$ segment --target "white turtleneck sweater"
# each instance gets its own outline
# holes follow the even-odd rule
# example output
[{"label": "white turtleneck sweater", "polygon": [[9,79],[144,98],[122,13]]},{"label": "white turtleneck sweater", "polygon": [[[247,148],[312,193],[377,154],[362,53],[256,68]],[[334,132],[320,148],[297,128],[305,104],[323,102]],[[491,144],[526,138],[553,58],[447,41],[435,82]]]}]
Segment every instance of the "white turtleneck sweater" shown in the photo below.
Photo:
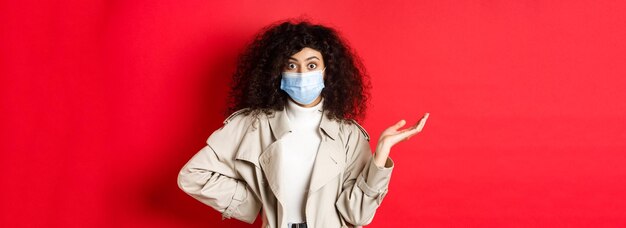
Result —
[{"label": "white turtleneck sweater", "polygon": [[304,108],[300,106],[289,99],[285,108],[289,123],[292,131],[284,136],[281,140],[283,148],[282,153],[279,157],[281,166],[280,186],[284,194],[285,214],[287,223],[297,223],[306,222],[305,213],[306,199],[308,192],[313,166],[321,140],[319,128],[322,116],[323,98],[320,103],[313,107]]}]

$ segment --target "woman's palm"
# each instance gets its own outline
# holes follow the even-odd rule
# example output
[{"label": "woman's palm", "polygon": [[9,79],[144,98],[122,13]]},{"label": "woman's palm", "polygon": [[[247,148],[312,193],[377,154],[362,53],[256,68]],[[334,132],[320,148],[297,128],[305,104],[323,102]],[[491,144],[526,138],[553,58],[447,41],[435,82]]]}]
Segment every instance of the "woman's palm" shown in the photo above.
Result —
[{"label": "woman's palm", "polygon": [[[427,119],[428,119],[429,113],[426,113],[416,124],[409,128],[398,130],[406,124],[406,120],[401,120],[395,124],[389,127],[382,132],[378,142],[376,153],[376,160],[380,161],[378,164],[382,163],[388,157],[391,147],[400,142],[409,139],[413,136],[422,131]],[[385,158],[384,160],[381,158]]]}]

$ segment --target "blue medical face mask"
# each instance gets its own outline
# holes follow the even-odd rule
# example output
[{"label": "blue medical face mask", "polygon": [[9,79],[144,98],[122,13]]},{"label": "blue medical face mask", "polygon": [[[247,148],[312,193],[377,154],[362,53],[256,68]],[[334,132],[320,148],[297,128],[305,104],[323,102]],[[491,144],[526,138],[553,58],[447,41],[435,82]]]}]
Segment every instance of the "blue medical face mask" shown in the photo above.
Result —
[{"label": "blue medical face mask", "polygon": [[306,105],[311,103],[320,95],[322,90],[324,87],[323,73],[325,68],[323,70],[313,71],[303,73],[289,72],[282,72],[282,76],[280,88],[284,91],[293,99],[299,103]]}]

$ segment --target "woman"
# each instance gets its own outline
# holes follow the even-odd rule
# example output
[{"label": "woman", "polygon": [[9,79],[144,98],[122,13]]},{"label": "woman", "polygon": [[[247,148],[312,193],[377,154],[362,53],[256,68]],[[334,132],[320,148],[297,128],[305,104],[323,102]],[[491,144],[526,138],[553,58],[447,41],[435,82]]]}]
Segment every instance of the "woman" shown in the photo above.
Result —
[{"label": "woman", "polygon": [[363,117],[368,96],[368,81],[364,70],[358,58],[333,29],[304,21],[298,22],[287,21],[267,27],[254,40],[240,57],[231,90],[230,114],[221,128],[212,133],[204,147],[189,160],[181,170],[178,177],[178,185],[184,192],[222,213],[222,218],[235,218],[251,224],[262,210],[263,227],[351,227],[369,224],[387,192],[393,164],[389,154],[392,146],[411,137],[421,131],[428,117],[428,112],[414,127],[398,130],[405,125],[404,119],[381,133],[374,156],[369,146],[369,135],[355,120]]}]

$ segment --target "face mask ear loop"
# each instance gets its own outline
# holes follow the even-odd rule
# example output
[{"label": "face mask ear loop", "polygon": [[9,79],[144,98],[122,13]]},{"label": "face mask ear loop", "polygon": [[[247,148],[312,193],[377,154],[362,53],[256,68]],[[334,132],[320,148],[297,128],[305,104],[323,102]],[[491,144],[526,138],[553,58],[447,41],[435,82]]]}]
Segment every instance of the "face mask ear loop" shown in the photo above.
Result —
[{"label": "face mask ear loop", "polygon": [[325,73],[324,72],[326,68],[326,65],[323,70],[321,72],[324,77],[325,75]]}]

